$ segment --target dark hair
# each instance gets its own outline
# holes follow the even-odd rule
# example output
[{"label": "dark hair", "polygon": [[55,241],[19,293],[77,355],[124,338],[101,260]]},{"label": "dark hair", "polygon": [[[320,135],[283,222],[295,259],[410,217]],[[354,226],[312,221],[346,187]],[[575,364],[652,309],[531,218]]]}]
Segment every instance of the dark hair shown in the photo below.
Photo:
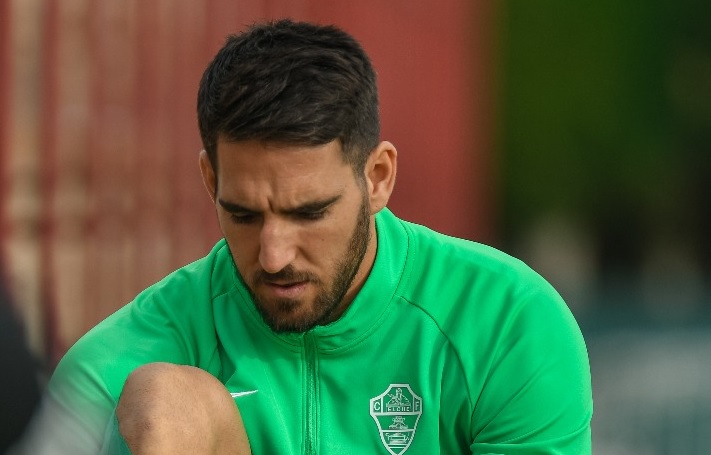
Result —
[{"label": "dark hair", "polygon": [[348,34],[334,26],[320,26],[286,19],[252,26],[244,33],[230,36],[204,72],[200,85],[197,103],[198,121],[203,144],[213,168],[217,170],[217,142],[220,137],[230,141],[254,140],[297,145],[320,145],[340,140],[344,158],[359,176],[371,151],[378,145],[380,130],[376,77],[371,62],[359,43]]}]

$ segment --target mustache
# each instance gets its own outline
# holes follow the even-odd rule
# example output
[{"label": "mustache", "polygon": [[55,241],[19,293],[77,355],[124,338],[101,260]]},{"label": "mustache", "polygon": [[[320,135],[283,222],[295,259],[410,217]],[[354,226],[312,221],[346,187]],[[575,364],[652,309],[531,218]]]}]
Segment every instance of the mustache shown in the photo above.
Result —
[{"label": "mustache", "polygon": [[263,270],[260,270],[254,273],[253,278],[253,282],[256,284],[260,284],[277,281],[296,282],[310,282],[319,283],[320,281],[316,275],[309,272],[298,271],[291,265],[289,265],[279,271],[274,273],[270,273]]}]

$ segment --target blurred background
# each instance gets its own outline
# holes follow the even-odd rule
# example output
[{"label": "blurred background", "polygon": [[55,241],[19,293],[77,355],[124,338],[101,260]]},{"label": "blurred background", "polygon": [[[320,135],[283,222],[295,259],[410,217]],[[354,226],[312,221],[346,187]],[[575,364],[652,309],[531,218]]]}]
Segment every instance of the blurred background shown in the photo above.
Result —
[{"label": "blurred background", "polygon": [[30,347],[46,376],[69,346],[90,327],[132,299],[136,293],[174,269],[206,254],[219,237],[213,209],[202,187],[196,160],[200,145],[195,115],[196,90],[202,71],[227,36],[258,20],[283,17],[337,24],[357,37],[371,56],[380,80],[383,138],[394,142],[400,153],[398,183],[390,206],[398,215],[449,234],[491,244],[526,261],[559,288],[581,325],[590,353],[595,401],[594,452],[601,455],[711,454],[711,243],[705,238],[711,229],[711,5],[701,0],[650,0],[641,6],[615,0],[519,2],[407,0],[343,2],[321,0],[0,0],[0,231],[2,276]]}]

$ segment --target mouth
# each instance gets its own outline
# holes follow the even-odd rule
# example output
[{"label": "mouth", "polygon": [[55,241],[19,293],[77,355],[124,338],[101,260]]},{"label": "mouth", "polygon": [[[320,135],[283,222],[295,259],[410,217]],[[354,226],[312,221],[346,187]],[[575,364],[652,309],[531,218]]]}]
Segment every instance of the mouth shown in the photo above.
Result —
[{"label": "mouth", "polygon": [[300,297],[305,291],[309,283],[308,281],[297,281],[295,282],[265,282],[264,285],[268,293],[277,298],[290,299],[294,299]]}]

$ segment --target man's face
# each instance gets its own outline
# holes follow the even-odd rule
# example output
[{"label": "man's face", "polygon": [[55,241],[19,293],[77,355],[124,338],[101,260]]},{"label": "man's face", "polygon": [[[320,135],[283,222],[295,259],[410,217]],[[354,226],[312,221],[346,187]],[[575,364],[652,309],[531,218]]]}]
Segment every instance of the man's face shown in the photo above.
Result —
[{"label": "man's face", "polygon": [[342,159],[340,142],[335,141],[322,146],[278,146],[257,141],[229,142],[221,140],[217,143],[218,169],[215,195],[219,223],[230,248],[236,267],[245,281],[265,322],[276,332],[302,332],[337,319],[344,311],[366,279],[375,256],[374,226],[366,191],[356,178],[351,167]]}]

